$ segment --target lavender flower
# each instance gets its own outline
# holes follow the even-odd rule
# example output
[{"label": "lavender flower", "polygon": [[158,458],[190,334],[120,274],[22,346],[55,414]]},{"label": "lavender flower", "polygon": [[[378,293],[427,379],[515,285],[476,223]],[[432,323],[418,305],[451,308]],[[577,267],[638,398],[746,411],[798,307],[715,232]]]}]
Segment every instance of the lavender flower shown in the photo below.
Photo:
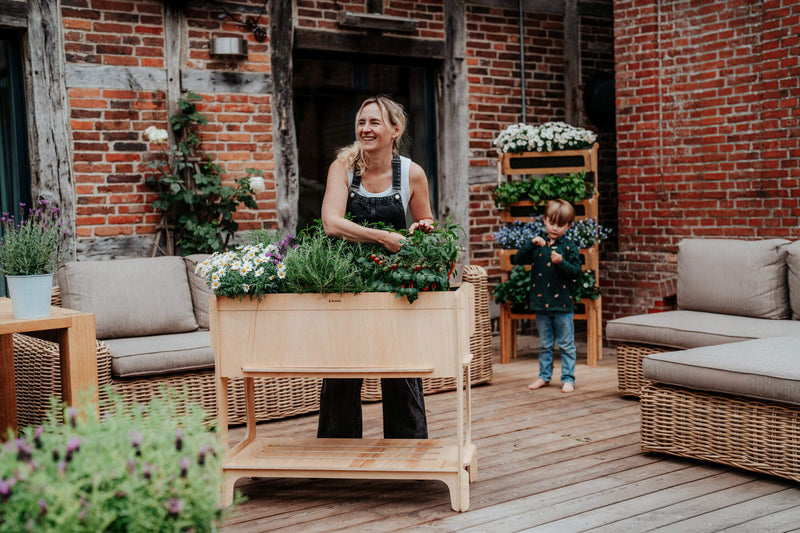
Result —
[{"label": "lavender flower", "polygon": [[170,498],[166,506],[168,512],[172,515],[179,515],[183,509],[184,505],[183,501],[178,498]]},{"label": "lavender flower", "polygon": [[181,428],[177,428],[175,432],[176,442],[175,441],[176,449],[176,450],[181,451],[183,447],[183,433]]},{"label": "lavender flower", "polygon": [[190,461],[186,458],[184,457],[180,459],[180,466],[181,472],[180,477],[184,478],[187,476],[188,468],[190,464]]}]

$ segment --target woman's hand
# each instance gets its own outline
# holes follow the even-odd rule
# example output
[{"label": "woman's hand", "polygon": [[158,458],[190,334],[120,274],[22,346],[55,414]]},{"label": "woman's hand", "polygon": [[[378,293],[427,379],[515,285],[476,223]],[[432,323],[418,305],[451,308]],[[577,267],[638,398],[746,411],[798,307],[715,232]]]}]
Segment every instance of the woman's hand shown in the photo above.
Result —
[{"label": "woman's hand", "polygon": [[433,219],[422,219],[413,223],[409,228],[409,233],[412,234],[417,230],[423,231],[425,233],[430,233],[433,229]]},{"label": "woman's hand", "polygon": [[402,246],[406,241],[405,237],[403,235],[393,232],[389,232],[385,232],[385,237],[380,238],[380,244],[382,244],[389,252],[394,253],[398,252]]}]

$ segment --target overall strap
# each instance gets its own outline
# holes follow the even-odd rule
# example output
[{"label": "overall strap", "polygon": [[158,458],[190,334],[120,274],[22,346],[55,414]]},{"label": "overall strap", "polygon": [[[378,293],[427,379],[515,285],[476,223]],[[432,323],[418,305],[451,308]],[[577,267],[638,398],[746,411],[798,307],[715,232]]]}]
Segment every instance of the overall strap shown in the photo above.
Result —
[{"label": "overall strap", "polygon": [[392,159],[392,188],[393,192],[398,193],[401,189],[401,161],[399,155],[395,154]]}]

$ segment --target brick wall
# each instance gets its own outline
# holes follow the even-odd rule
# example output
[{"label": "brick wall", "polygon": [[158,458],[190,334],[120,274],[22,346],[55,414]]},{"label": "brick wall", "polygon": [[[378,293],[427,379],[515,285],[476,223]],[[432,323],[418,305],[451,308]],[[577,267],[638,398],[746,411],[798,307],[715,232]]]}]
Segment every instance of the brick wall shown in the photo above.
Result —
[{"label": "brick wall", "polygon": [[[497,152],[492,142],[505,127],[522,120],[518,10],[467,5],[467,74],[469,83],[470,163],[473,173],[477,171],[487,177],[470,186],[470,242],[471,262],[487,269],[492,284],[500,280],[502,271],[497,260],[498,248],[491,234],[502,226],[491,196],[496,183]],[[526,74],[526,123],[533,124],[565,119],[564,50],[563,14],[526,12],[524,22]],[[584,80],[598,71],[613,72],[614,65],[610,13],[608,8],[605,16],[592,12],[581,17],[580,24],[581,71]],[[615,187],[614,134],[605,132],[600,135],[600,165],[605,171],[605,176],[601,173],[601,198],[612,198]],[[600,219],[604,225],[613,226],[614,204],[603,200],[606,211]],[[578,126],[594,129],[582,112]]]},{"label": "brick wall", "polygon": [[[165,86],[162,90],[125,90],[104,88],[110,80],[97,79],[96,87],[69,87],[68,92],[73,142],[73,155],[77,197],[76,225],[79,238],[97,238],[127,235],[139,236],[154,234],[160,215],[149,206],[157,195],[144,184],[145,177],[153,172],[146,164],[157,155],[157,147],[148,143],[141,133],[149,126],[169,128]],[[66,59],[68,65],[108,67],[114,66],[163,68],[166,64],[164,35],[163,4],[160,0],[123,1],[63,0],[62,5]],[[272,121],[269,95],[254,95],[214,92],[203,96],[197,110],[207,117],[209,125],[201,128],[202,147],[224,168],[226,184],[247,174],[245,168],[257,168],[266,172],[268,187],[272,185]],[[268,43],[260,43],[240,24],[228,17],[219,20],[218,13],[203,9],[187,9],[187,48],[183,68],[238,72],[268,72],[270,63]],[[274,224],[276,213],[274,189],[258,194],[259,210],[238,209],[236,216],[243,230]],[[208,43],[211,35],[248,38],[248,61],[223,61],[209,56]]]},{"label": "brick wall", "polygon": [[778,237],[790,239],[800,238],[800,171],[800,106],[798,102],[800,4],[788,1],[694,2],[686,0],[636,1],[614,1],[619,193],[619,248],[604,264],[606,275],[605,318],[661,309],[675,271],[675,257],[678,241],[686,237],[759,239]]}]

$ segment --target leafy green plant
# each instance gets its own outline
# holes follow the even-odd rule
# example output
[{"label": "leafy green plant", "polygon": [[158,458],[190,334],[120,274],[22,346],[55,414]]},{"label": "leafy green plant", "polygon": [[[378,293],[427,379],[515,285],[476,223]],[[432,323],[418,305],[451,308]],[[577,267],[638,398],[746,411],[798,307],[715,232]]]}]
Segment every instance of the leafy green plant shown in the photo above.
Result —
[{"label": "leafy green plant", "polygon": [[507,210],[511,204],[521,201],[529,201],[535,204],[539,204],[551,199],[561,198],[571,203],[575,204],[593,196],[594,188],[592,184],[585,181],[585,171],[565,175],[547,175],[541,178],[530,178],[519,181],[509,181],[498,186],[493,193],[493,197],[496,207],[503,210]]},{"label": "leafy green plant", "polygon": [[427,233],[420,231],[410,234],[405,230],[399,231],[406,237],[406,242],[396,254],[374,253],[367,258],[361,257],[357,260],[364,271],[372,272],[371,290],[382,292],[392,292],[398,297],[406,297],[410,303],[415,301],[421,292],[441,290],[450,290],[449,277],[453,274],[460,247],[459,240],[460,226],[449,222],[435,223],[433,232]]},{"label": "leafy green plant", "polygon": [[2,241],[0,241],[0,271],[7,275],[34,275],[54,272],[62,263],[68,252],[72,241],[71,235],[60,223],[60,211],[56,206],[50,207],[46,200],[42,200],[39,208],[29,207],[25,215],[25,204],[19,204],[21,220],[16,221],[13,215],[4,212],[0,218],[0,226],[2,230]]},{"label": "leafy green plant", "polygon": [[0,449],[0,532],[135,532],[214,531],[226,512],[220,505],[222,447],[217,431],[206,426],[207,415],[198,405],[193,405],[179,418],[172,416],[177,398],[154,400],[147,405],[138,404],[129,410],[112,391],[110,410],[101,422],[91,415],[81,416],[69,407],[65,412],[55,408],[41,427],[27,427],[17,440],[10,433],[8,443]]},{"label": "leafy green plant", "polygon": [[203,152],[198,132],[199,125],[207,125],[207,119],[197,111],[195,104],[201,97],[190,91],[178,101],[179,112],[169,118],[178,143],[169,149],[164,144],[168,137],[167,132],[150,126],[145,133],[149,140],[159,146],[160,157],[149,163],[150,168],[157,170],[157,174],[147,177],[145,183],[159,193],[159,199],[152,203],[153,207],[162,211],[174,231],[176,245],[180,246],[185,254],[198,253],[210,253],[226,249],[230,240],[239,227],[233,216],[240,203],[249,208],[257,208],[255,193],[250,183],[263,185],[263,174],[258,170],[247,168],[248,176],[235,180],[233,185],[222,185],[222,167],[213,161],[213,157]]},{"label": "leafy green plant", "polygon": [[[530,271],[526,271],[525,266],[517,265],[512,268],[507,281],[497,283],[493,290],[493,298],[498,303],[509,302],[513,308],[527,308],[528,304],[531,279]],[[601,292],[592,270],[582,270],[579,276],[573,283],[573,301],[579,304],[584,297],[594,300],[600,297]]]}]

